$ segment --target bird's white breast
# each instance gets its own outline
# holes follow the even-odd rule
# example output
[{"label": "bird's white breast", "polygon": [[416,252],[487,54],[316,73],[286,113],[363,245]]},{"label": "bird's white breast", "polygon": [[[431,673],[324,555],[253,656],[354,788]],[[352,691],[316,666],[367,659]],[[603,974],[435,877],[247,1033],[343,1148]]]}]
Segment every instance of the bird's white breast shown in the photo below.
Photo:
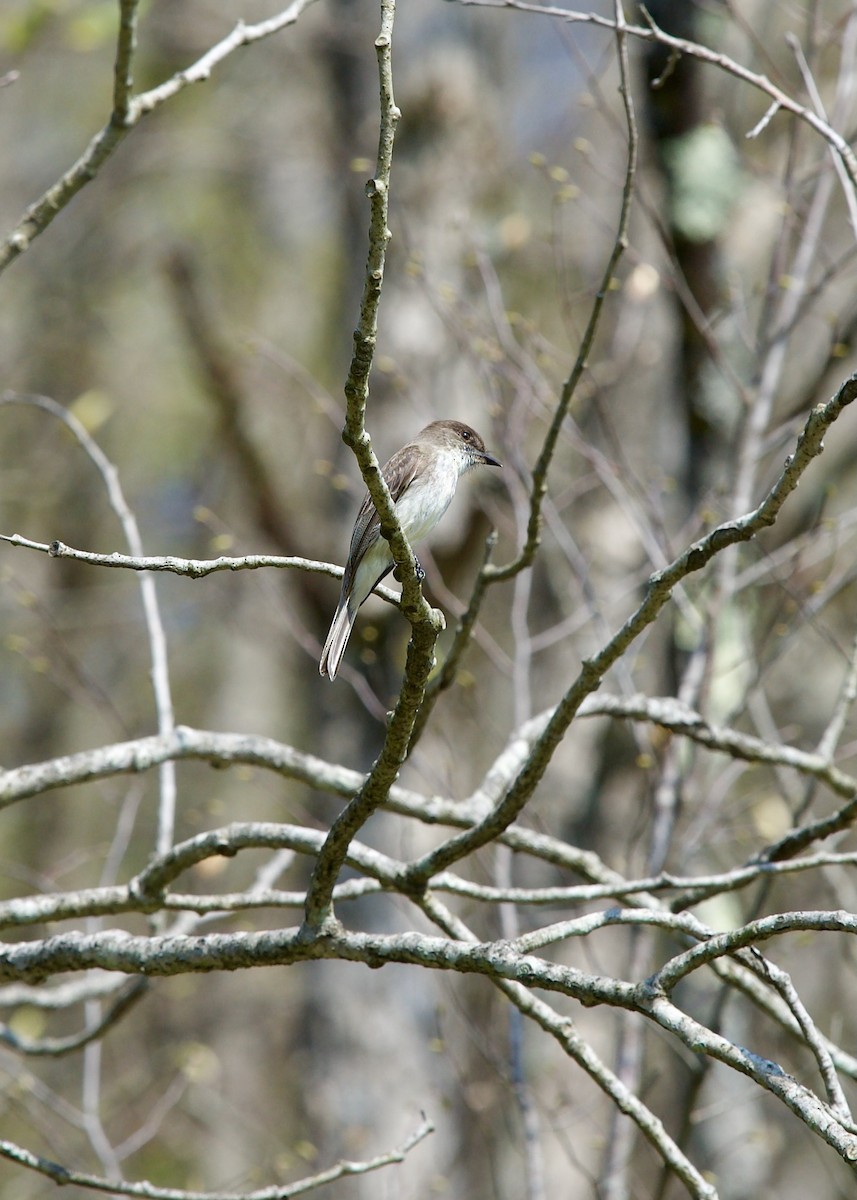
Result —
[{"label": "bird's white breast", "polygon": [[408,539],[411,544],[417,543],[431,531],[443,515],[454,497],[460,473],[460,464],[451,455],[443,456],[438,455],[438,461],[422,472],[410,485],[396,504],[397,514]]}]

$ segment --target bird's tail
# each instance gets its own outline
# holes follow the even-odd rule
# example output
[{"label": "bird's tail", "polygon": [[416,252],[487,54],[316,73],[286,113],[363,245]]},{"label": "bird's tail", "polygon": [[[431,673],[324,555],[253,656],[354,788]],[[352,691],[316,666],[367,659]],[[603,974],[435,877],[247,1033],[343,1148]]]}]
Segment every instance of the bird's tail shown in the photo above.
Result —
[{"label": "bird's tail", "polygon": [[349,603],[343,601],[337,609],[329,630],[322,652],[319,664],[319,671],[321,676],[327,676],[332,682],[335,678],[353,627],[356,614],[356,608],[353,612]]}]

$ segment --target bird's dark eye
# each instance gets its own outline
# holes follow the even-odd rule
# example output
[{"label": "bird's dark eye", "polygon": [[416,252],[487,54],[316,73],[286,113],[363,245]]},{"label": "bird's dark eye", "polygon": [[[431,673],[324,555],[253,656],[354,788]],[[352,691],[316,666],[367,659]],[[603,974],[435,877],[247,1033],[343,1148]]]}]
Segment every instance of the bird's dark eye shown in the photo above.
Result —
[{"label": "bird's dark eye", "polygon": [[462,429],[461,432],[461,437],[465,440],[470,440],[471,436],[471,431],[468,429]]}]

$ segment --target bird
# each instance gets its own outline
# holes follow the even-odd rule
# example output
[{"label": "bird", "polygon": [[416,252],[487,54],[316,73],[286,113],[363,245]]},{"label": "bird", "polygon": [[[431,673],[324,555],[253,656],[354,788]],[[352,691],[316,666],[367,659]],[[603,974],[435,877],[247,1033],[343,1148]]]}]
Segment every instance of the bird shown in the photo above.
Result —
[{"label": "bird", "polygon": [[[434,528],[452,501],[460,476],[478,465],[501,467],[501,463],[487,451],[482,438],[471,426],[457,420],[445,419],[432,422],[390,458],[381,471],[391,495],[402,530],[411,545],[419,542]],[[378,584],[393,568],[395,563],[387,541],[381,534],[380,519],[368,492],[363,499],[354,524],[339,600],[320,658],[320,676],[335,680],[359,608]],[[417,562],[418,574],[423,577],[422,569]]]}]

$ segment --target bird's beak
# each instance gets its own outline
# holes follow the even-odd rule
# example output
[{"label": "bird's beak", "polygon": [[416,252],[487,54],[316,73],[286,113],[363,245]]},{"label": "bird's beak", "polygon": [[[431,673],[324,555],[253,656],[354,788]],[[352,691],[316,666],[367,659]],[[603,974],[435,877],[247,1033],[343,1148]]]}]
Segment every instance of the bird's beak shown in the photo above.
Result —
[{"label": "bird's beak", "polygon": [[502,463],[494,457],[486,452],[480,452],[479,457],[480,461],[485,465],[497,467],[502,467]]}]

